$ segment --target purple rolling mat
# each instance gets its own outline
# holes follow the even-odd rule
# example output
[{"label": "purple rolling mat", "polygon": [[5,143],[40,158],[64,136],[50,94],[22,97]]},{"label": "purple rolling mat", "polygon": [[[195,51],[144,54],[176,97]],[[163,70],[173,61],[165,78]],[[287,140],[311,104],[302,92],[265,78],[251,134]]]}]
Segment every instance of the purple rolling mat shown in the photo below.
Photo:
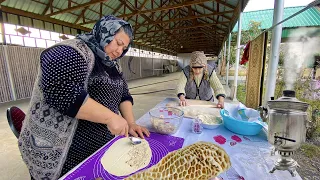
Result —
[{"label": "purple rolling mat", "polygon": [[[79,167],[65,178],[64,180],[91,180],[100,177],[106,180],[112,180],[123,179],[128,176],[122,176],[120,177],[112,175],[105,171],[100,161],[104,154],[107,150],[114,142],[123,137],[118,136],[107,144],[102,148],[98,152],[88,159]],[[155,133],[151,133],[150,137],[146,139],[148,142],[152,151],[152,157],[149,165],[144,168],[137,171],[138,172],[142,170],[146,169],[156,164],[166,155],[170,152],[179,149],[183,146],[184,139],[182,138],[172,136],[168,135],[164,135]]]}]

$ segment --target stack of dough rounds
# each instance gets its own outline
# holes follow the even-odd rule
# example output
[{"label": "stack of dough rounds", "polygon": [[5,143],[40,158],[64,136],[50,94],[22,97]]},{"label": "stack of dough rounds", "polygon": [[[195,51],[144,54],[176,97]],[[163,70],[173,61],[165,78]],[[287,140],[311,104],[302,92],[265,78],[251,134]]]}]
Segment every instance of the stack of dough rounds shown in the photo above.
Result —
[{"label": "stack of dough rounds", "polygon": [[105,170],[109,173],[116,176],[126,176],[131,174],[147,166],[150,162],[152,156],[152,152],[150,148],[149,144],[146,140],[142,139],[140,144],[133,145],[129,138],[121,138],[112,144],[110,148],[106,151],[101,160],[101,163]]},{"label": "stack of dough rounds", "polygon": [[212,143],[206,142],[198,142],[196,143],[181,149],[171,152],[164,157],[161,161],[152,167],[144,171],[137,173],[125,179],[130,180],[141,180],[148,179],[153,180],[157,179],[166,180],[172,179],[177,180],[189,180],[193,179],[202,180],[207,180],[216,177],[221,173],[229,169],[231,165],[229,156],[222,148]]}]

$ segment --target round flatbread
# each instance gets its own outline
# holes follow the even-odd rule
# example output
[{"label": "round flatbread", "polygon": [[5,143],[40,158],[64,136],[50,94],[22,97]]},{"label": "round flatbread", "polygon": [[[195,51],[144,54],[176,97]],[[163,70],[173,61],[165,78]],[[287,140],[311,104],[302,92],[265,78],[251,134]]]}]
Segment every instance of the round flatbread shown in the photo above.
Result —
[{"label": "round flatbread", "polygon": [[113,143],[110,148],[106,151],[101,160],[101,163],[105,170],[109,173],[116,176],[126,176],[135,172],[145,167],[149,164],[151,160],[152,152],[148,143],[146,140],[142,139],[140,144],[132,145],[129,138],[122,138]]}]

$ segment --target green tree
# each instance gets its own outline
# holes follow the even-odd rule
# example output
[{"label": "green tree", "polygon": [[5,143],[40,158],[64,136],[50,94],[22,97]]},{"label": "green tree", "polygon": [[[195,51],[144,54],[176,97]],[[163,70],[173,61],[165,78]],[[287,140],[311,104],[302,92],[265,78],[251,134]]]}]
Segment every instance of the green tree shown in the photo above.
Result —
[{"label": "green tree", "polygon": [[[262,30],[261,29],[261,22],[250,21],[248,30],[242,31],[241,34],[241,40],[240,44],[243,45],[247,44],[250,40],[251,41],[261,34]],[[233,34],[232,32],[232,43],[231,50],[230,64],[234,64],[236,59],[236,44],[238,32],[234,32]],[[242,57],[243,51],[243,49],[241,49],[240,53],[240,57]]]}]

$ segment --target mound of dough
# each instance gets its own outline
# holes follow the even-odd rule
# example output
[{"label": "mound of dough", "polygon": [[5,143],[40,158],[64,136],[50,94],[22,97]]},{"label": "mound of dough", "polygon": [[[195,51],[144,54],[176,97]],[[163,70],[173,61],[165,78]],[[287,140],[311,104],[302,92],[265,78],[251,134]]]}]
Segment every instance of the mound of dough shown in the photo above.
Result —
[{"label": "mound of dough", "polygon": [[230,168],[231,165],[229,156],[222,148],[212,143],[206,142],[198,142],[196,143],[176,151],[171,152],[164,157],[161,161],[152,167],[146,170],[133,175],[127,178],[127,180],[148,179],[164,179],[186,180],[190,179],[205,180],[216,177],[216,176]]},{"label": "mound of dough", "polygon": [[124,176],[129,175],[145,167],[150,163],[152,152],[149,145],[147,141],[141,138],[141,143],[136,145],[132,145],[129,138],[122,138],[113,143],[112,146],[106,151],[101,160],[101,163],[105,170],[109,173],[116,176]]},{"label": "mound of dough", "polygon": [[222,122],[221,118],[218,117],[213,115],[203,114],[201,115],[198,116],[198,117],[202,122],[204,124],[212,125],[221,124]]}]

